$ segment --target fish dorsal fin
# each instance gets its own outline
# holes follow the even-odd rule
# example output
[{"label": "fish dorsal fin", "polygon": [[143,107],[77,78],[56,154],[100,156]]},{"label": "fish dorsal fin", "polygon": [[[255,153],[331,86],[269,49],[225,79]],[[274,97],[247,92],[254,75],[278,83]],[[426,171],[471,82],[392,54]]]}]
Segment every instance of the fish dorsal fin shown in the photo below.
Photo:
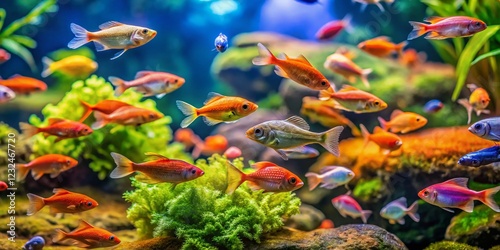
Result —
[{"label": "fish dorsal fin", "polygon": [[135,78],[136,79],[152,74],[157,72],[154,71],[140,71],[136,73]]},{"label": "fish dorsal fin", "polygon": [[207,105],[211,103],[224,97],[224,96],[218,93],[214,92],[209,92],[206,101],[205,100],[204,105]]},{"label": "fish dorsal fin", "polygon": [[393,111],[390,117],[391,120],[400,115],[404,113],[404,112],[398,109],[397,109]]},{"label": "fish dorsal fin", "polygon": [[12,79],[17,78],[22,76],[19,74],[15,74],[11,76],[10,75],[9,79]]},{"label": "fish dorsal fin", "polygon": [[393,201],[394,202],[390,202],[394,204],[399,204],[404,207],[406,208],[407,206],[407,199],[404,197],[402,197],[398,199]]},{"label": "fish dorsal fin", "polygon": [[443,182],[443,184],[450,184],[459,186],[467,188],[467,186],[468,178],[455,178],[451,179],[447,181]]},{"label": "fish dorsal fin", "polygon": [[298,116],[292,116],[285,120],[285,122],[287,122],[305,130],[309,130],[310,128],[310,127],[306,121],[302,118]]},{"label": "fish dorsal fin", "polygon": [[385,130],[383,130],[380,126],[376,126],[373,131],[373,134],[378,133],[385,132]]},{"label": "fish dorsal fin", "polygon": [[445,17],[433,16],[429,17],[428,17],[423,20],[426,22],[428,22],[432,24],[436,23],[445,19],[446,19]]},{"label": "fish dorsal fin", "polygon": [[57,195],[68,194],[70,193],[70,191],[60,188],[54,188],[53,191],[53,193]]},{"label": "fish dorsal fin", "polygon": [[476,84],[472,83],[470,84],[468,84],[466,85],[468,89],[472,92],[477,89],[479,88]]},{"label": "fish dorsal fin", "polygon": [[108,29],[114,27],[124,25],[124,24],[119,22],[113,21],[109,21],[104,23],[100,25],[99,24],[99,29],[104,30],[104,29]]},{"label": "fish dorsal fin", "polygon": [[324,174],[325,173],[333,170],[339,167],[337,166],[327,166],[325,167],[320,170],[320,174]]},{"label": "fish dorsal fin", "polygon": [[278,54],[277,58],[283,60],[290,59],[285,53],[282,53]]},{"label": "fish dorsal fin", "polygon": [[257,162],[251,165],[252,167],[253,168],[257,170],[262,169],[268,167],[276,166],[276,164],[271,162],[265,161],[261,161],[263,162]]},{"label": "fish dorsal fin", "polygon": [[348,85],[344,85],[338,92],[343,92],[352,91],[359,90],[356,87]]},{"label": "fish dorsal fin", "polygon": [[298,60],[310,66],[312,66],[310,62],[309,62],[302,54],[298,56],[297,59]]},{"label": "fish dorsal fin", "polygon": [[374,40],[380,40],[387,41],[391,41],[391,39],[387,36],[381,36],[371,39]]},{"label": "fish dorsal fin", "polygon": [[72,233],[80,231],[91,228],[95,228],[92,225],[87,222],[83,220],[80,220],[80,222],[77,228],[72,231]]},{"label": "fish dorsal fin", "polygon": [[48,118],[48,122],[50,126],[51,125],[65,121],[64,119],[60,118]]},{"label": "fish dorsal fin", "polygon": [[147,152],[144,154],[148,157],[152,157],[150,158],[157,159],[168,160],[170,159],[160,154],[152,152]]}]

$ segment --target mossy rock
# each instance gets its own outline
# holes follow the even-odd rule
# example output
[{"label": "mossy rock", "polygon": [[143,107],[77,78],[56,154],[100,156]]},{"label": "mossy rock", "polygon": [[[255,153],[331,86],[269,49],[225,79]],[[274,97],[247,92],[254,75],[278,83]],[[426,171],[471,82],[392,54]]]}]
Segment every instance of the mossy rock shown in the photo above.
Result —
[{"label": "mossy rock", "polygon": [[386,190],[385,186],[383,182],[380,178],[373,178],[375,179],[365,180],[359,180],[353,191],[353,195],[361,200],[365,202],[372,201],[380,199],[383,196],[384,192],[382,191]]},{"label": "mossy rock", "polygon": [[480,250],[480,248],[471,246],[463,243],[459,243],[450,241],[440,241],[442,242],[437,242],[430,245],[426,248],[423,250]]}]

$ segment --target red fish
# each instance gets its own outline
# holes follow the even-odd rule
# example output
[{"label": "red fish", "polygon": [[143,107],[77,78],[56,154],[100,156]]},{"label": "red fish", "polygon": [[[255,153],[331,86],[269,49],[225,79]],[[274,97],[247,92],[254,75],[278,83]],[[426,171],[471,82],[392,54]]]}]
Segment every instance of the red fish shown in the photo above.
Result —
[{"label": "red fish", "polygon": [[0,181],[0,191],[4,191],[7,190],[8,186],[4,181]]},{"label": "red fish", "polygon": [[364,125],[360,123],[360,126],[365,143],[363,148],[371,141],[375,142],[380,148],[380,151],[385,155],[389,154],[392,151],[398,150],[402,146],[402,142],[401,138],[394,134],[386,131],[379,127],[375,127],[372,134],[370,134]]},{"label": "red fish", "polygon": [[0,49],[0,64],[2,64],[9,60],[10,60],[11,57],[10,53],[9,53],[5,50],[4,49]]},{"label": "red fish", "polygon": [[27,215],[29,216],[34,214],[41,210],[45,206],[50,206],[50,213],[77,213],[89,210],[94,208],[98,206],[98,203],[93,199],[85,195],[78,193],[71,192],[64,189],[59,188],[55,188],[53,191],[54,195],[50,197],[45,198],[29,193],[27,195],[29,199],[29,206],[27,211]]},{"label": "red fish", "polygon": [[431,24],[426,24],[412,21],[408,22],[413,26],[413,31],[409,34],[407,39],[411,40],[428,33],[425,37],[427,39],[443,39],[459,37],[467,37],[484,30],[487,28],[487,25],[482,21],[478,19],[466,16],[439,17],[435,17],[435,16],[424,19],[425,22],[429,22]]},{"label": "red fish", "polygon": [[155,121],[163,117],[163,114],[159,112],[133,106],[126,106],[119,108],[110,114],[106,114],[99,112],[93,112],[96,119],[95,123],[91,125],[92,129],[97,129],[101,128],[105,126],[109,123],[113,123],[117,124],[139,126],[143,124]]},{"label": "red fish", "polygon": [[228,177],[228,186],[226,192],[228,194],[232,194],[243,182],[247,181],[251,190],[264,190],[264,192],[285,192],[297,190],[304,185],[303,181],[296,175],[286,169],[271,162],[258,162],[252,165],[252,166],[258,170],[250,174],[246,174],[237,168],[228,161],[227,175]]},{"label": "red fish", "polygon": [[12,90],[17,94],[24,94],[28,95],[34,92],[44,91],[47,89],[47,85],[43,82],[37,79],[29,77],[27,77],[19,75],[15,75],[7,79],[0,79],[0,85],[6,86],[7,87]]},{"label": "red fish", "polygon": [[176,90],[182,86],[185,83],[185,79],[176,75],[164,72],[146,71],[139,71],[136,75],[134,80],[130,81],[125,81],[119,78],[115,77],[109,77],[109,80],[113,85],[117,87],[115,91],[115,95],[119,96],[129,88],[133,88],[144,95],[144,97],[155,96],[158,98],[162,98],[163,96]]},{"label": "red fish", "polygon": [[316,35],[315,35],[318,40],[324,40],[331,39],[338,35],[341,31],[345,29],[349,31],[351,29],[350,26],[350,22],[352,18],[352,16],[351,15],[347,15],[341,20],[337,20],[331,21],[325,24],[317,31]]},{"label": "red fish", "polygon": [[50,177],[53,178],[57,177],[60,173],[68,170],[74,167],[78,164],[78,161],[68,156],[57,154],[48,154],[35,159],[29,163],[25,164],[16,164],[16,168],[18,171],[18,181],[25,179],[29,171],[31,170],[33,178],[36,180],[40,179],[44,174],[50,174]]},{"label": "red fish", "polygon": [[45,127],[36,127],[32,125],[25,123],[21,122],[20,127],[26,137],[30,137],[38,133],[42,132],[46,136],[53,135],[57,137],[56,142],[64,139],[75,138],[90,135],[93,131],[91,128],[84,124],[79,122],[57,118],[48,118],[49,125]]},{"label": "red fish", "polygon": [[60,229],[56,229],[56,234],[52,240],[55,244],[56,243],[60,242],[69,244],[75,246],[85,248],[95,248],[108,247],[116,245],[121,242],[119,238],[106,230],[92,226],[87,222],[81,219],[79,226],[74,230],[68,233],[65,232]]},{"label": "red fish", "polygon": [[493,196],[500,190],[500,186],[480,191],[469,190],[467,187],[468,178],[455,178],[444,182],[432,185],[420,191],[418,195],[420,198],[429,203],[440,207],[449,212],[453,212],[454,211],[448,208],[458,208],[470,213],[474,208],[474,200],[479,200],[496,212],[500,212],[500,208],[496,203]]},{"label": "red fish", "polygon": [[84,114],[82,116],[79,121],[82,122],[94,111],[97,111],[106,114],[110,114],[117,110],[118,109],[125,106],[131,106],[131,105],[120,101],[114,100],[103,100],[94,105],[92,105],[81,100],[80,99],[80,103],[84,106],[86,110]]}]

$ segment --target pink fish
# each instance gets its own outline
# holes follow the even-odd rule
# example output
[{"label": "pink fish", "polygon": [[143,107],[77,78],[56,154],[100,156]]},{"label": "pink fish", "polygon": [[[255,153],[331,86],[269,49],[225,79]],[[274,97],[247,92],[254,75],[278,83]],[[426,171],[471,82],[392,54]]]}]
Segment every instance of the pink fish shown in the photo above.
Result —
[{"label": "pink fish", "polygon": [[336,197],[332,199],[332,203],[333,205],[344,218],[348,215],[353,218],[356,218],[361,217],[363,223],[367,223],[368,216],[369,217],[372,213],[372,211],[368,210],[362,210],[362,209],[358,202],[355,200],[350,196],[349,197],[350,192],[345,195],[341,195]]},{"label": "pink fish", "polygon": [[120,96],[126,89],[133,88],[144,95],[144,97],[155,96],[158,98],[161,98],[167,94],[172,92],[178,89],[185,83],[185,79],[176,75],[164,72],[146,71],[139,71],[136,75],[134,80],[130,81],[125,81],[117,77],[109,76],[109,81],[115,86],[117,87],[115,91],[115,96]]},{"label": "pink fish", "polygon": [[242,152],[238,147],[232,146],[226,150],[223,155],[227,157],[228,159],[232,159],[240,157],[242,154]]},{"label": "pink fish", "polygon": [[353,29],[350,27],[350,22],[352,18],[352,16],[351,15],[347,15],[341,20],[337,20],[331,21],[325,24],[317,31],[316,35],[315,35],[318,40],[325,40],[333,38],[338,35],[341,31],[345,29],[349,32],[349,31]]},{"label": "pink fish", "polygon": [[425,37],[427,39],[443,39],[459,37],[467,37],[484,30],[488,27],[482,20],[466,16],[453,16],[451,17],[429,17],[424,19],[425,22],[429,22],[431,24],[426,24],[412,21],[408,22],[413,26],[413,31],[409,34],[407,39],[411,40],[428,33]]},{"label": "pink fish", "polygon": [[455,178],[444,182],[432,185],[420,191],[418,195],[420,198],[429,203],[440,207],[449,212],[453,212],[454,211],[448,208],[458,208],[468,212],[472,212],[474,207],[474,200],[478,200],[488,206],[496,212],[500,212],[500,209],[494,200],[494,195],[500,190],[500,186],[480,191],[469,190],[467,187],[468,178]]},{"label": "pink fish", "polygon": [[9,53],[5,50],[4,49],[0,49],[0,64],[2,64],[9,60],[10,60],[11,57],[10,53]]}]

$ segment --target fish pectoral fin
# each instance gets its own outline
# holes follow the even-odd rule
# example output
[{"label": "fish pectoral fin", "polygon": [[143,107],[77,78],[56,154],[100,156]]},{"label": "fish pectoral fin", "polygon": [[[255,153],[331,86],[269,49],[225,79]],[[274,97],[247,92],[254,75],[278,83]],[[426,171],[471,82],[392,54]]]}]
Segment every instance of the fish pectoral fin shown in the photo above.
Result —
[{"label": "fish pectoral fin", "polygon": [[76,209],[76,205],[70,205],[66,207],[67,209],[74,210]]},{"label": "fish pectoral fin", "polygon": [[35,170],[37,169],[32,169],[31,172],[32,176],[34,180],[38,180],[39,179],[43,176],[44,172],[40,171]]},{"label": "fish pectoral fin", "polygon": [[155,184],[162,183],[160,182],[162,181],[153,179],[145,174],[141,173],[140,173],[135,176],[135,178],[136,180],[144,183],[151,184]]},{"label": "fish pectoral fin", "polygon": [[119,57],[124,54],[127,50],[128,49],[123,49],[123,50],[116,53],[110,60],[113,60]]},{"label": "fish pectoral fin", "polygon": [[440,207],[446,211],[453,213],[454,213],[454,211],[448,208],[442,207]]},{"label": "fish pectoral fin", "polygon": [[442,39],[446,39],[448,38],[439,34],[439,33],[435,31],[432,31],[428,33],[425,37],[427,39],[435,39],[439,40]]},{"label": "fish pectoral fin", "polygon": [[160,99],[166,95],[166,93],[163,93],[156,95],[156,98]]},{"label": "fish pectoral fin", "polygon": [[397,221],[400,225],[404,225],[405,224],[405,220],[403,216],[402,218],[398,219]]},{"label": "fish pectoral fin", "polygon": [[469,213],[473,212],[474,206],[474,200],[470,200],[470,201],[465,204],[465,205],[461,207],[461,209]]},{"label": "fish pectoral fin", "polygon": [[396,221],[392,219],[389,219],[389,223],[392,224],[396,224]]},{"label": "fish pectoral fin", "polygon": [[285,78],[290,78],[286,72],[280,67],[279,66],[275,66],[275,68],[274,72],[278,75]]},{"label": "fish pectoral fin", "polygon": [[206,125],[211,126],[221,123],[222,121],[215,119],[205,116],[203,116],[203,121],[204,121]]},{"label": "fish pectoral fin", "polygon": [[276,150],[275,150],[282,158],[283,160],[287,160],[289,159],[288,156],[284,150],[278,149]]},{"label": "fish pectoral fin", "polygon": [[94,45],[96,49],[96,51],[102,51],[109,50],[110,48],[101,43],[97,41],[93,41],[94,43]]}]

